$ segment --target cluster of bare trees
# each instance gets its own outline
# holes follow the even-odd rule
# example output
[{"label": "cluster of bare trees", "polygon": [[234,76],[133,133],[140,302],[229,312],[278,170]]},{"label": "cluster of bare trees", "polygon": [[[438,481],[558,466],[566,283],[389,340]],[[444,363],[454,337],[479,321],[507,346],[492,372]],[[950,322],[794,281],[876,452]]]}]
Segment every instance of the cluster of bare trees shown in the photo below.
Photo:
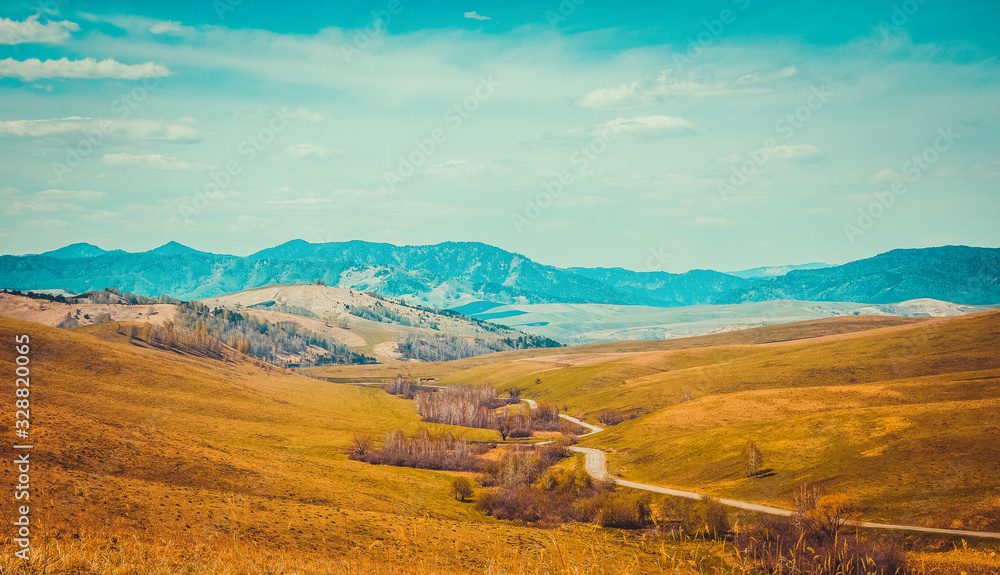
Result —
[{"label": "cluster of bare trees", "polygon": [[125,332],[129,337],[129,344],[136,340],[141,340],[152,346],[178,350],[191,351],[221,358],[223,346],[222,342],[202,326],[198,326],[194,329],[188,329],[177,325],[168,319],[161,326],[145,323],[140,326],[132,326],[125,328]]},{"label": "cluster of bare trees", "polygon": [[295,356],[301,358],[300,362],[316,365],[355,363],[372,363],[375,359],[352,352],[343,343],[300,327],[292,322],[271,322],[255,318],[248,313],[238,312],[223,308],[211,308],[197,302],[186,302],[179,305],[175,320],[178,326],[191,330],[203,329],[240,352],[271,362],[278,362],[281,356]]},{"label": "cluster of bare trees", "polygon": [[480,471],[483,467],[483,460],[475,455],[469,443],[463,438],[456,438],[447,432],[437,437],[432,437],[426,429],[420,428],[415,436],[409,438],[400,430],[387,432],[382,446],[378,449],[373,448],[371,440],[366,436],[361,435],[355,436],[350,459],[376,464],[439,470],[460,471]]},{"label": "cluster of bare trees", "polygon": [[539,336],[525,335],[514,338],[509,337],[500,339],[465,338],[442,334],[436,337],[429,337],[412,334],[404,334],[398,345],[399,352],[405,359],[414,359],[422,361],[447,361],[491,353],[519,349],[546,347],[557,347],[562,344]]},{"label": "cluster of bare trees", "polygon": [[[559,419],[559,407],[543,401],[538,403],[537,408],[532,410],[526,406],[519,408],[505,408],[498,415],[496,421],[496,428],[504,441],[509,437],[514,438],[531,437],[533,431],[562,431],[566,434],[574,434],[578,431],[570,424]],[[516,400],[517,396],[512,394],[511,401]]]},{"label": "cluster of bare trees", "polygon": [[404,379],[402,375],[398,375],[386,384],[385,389],[387,393],[394,395],[400,395],[407,399],[413,399],[415,395],[420,387],[416,381]]},{"label": "cluster of bare trees", "polygon": [[496,390],[488,385],[467,386],[459,385],[450,385],[440,392],[428,392],[416,393],[413,397],[415,407],[424,421],[478,428],[495,429],[497,420],[496,409],[507,403],[507,400],[498,398]]}]

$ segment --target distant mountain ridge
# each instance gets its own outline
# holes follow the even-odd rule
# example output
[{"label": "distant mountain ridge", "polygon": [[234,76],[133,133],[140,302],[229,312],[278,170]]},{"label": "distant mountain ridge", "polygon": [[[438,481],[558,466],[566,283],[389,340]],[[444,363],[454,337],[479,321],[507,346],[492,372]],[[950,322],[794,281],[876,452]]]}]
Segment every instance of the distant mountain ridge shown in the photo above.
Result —
[{"label": "distant mountain ridge", "polygon": [[778,300],[831,301],[886,304],[926,297],[970,306],[1000,303],[1000,249],[959,246],[895,250],[843,265],[811,269],[795,269],[776,277],[745,277],[709,270],[694,270],[681,274],[630,271],[620,268],[561,268],[537,263],[524,256],[486,244],[471,242],[448,242],[434,245],[406,246],[358,241],[316,244],[295,240],[243,257],[197,251],[175,242],[144,252],[106,251],[88,244],[75,244],[40,255],[0,256],[0,287],[24,290],[61,288],[77,292],[114,287],[140,295],[155,296],[164,294],[183,299],[200,299],[270,284],[323,281],[326,285],[379,293],[419,303],[452,307],[479,300],[505,304],[568,303],[593,303],[666,307]]}]

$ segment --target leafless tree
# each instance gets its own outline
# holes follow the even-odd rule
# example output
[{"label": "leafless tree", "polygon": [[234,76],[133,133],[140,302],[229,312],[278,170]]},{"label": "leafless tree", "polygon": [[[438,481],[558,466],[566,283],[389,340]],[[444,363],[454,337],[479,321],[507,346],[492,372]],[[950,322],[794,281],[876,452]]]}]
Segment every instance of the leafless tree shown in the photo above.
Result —
[{"label": "leafless tree", "polygon": [[352,449],[352,454],[358,457],[362,457],[368,454],[372,447],[372,440],[370,435],[366,434],[358,434],[356,433],[353,438]]},{"label": "leafless tree", "polygon": [[752,440],[747,440],[743,450],[743,457],[744,475],[747,477],[753,477],[760,471],[763,463],[763,457],[761,452]]}]

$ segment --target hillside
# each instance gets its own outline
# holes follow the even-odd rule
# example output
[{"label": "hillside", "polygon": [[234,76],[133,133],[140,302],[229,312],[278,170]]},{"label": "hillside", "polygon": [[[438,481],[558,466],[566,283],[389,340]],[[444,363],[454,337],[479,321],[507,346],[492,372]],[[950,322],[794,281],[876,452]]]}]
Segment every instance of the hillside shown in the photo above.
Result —
[{"label": "hillside", "polygon": [[[792,488],[805,479],[820,482],[829,492],[848,491],[862,497],[866,519],[938,527],[1000,531],[1000,503],[995,496],[998,474],[997,427],[991,424],[1000,403],[1000,312],[992,311],[951,318],[919,319],[855,316],[835,318],[677,340],[599,344],[556,350],[513,352],[449,363],[412,366],[413,376],[440,377],[440,384],[487,382],[502,389],[521,388],[524,396],[556,403],[568,413],[597,424],[605,409],[617,412],[627,420],[585,440],[583,445],[607,450],[611,470],[625,479],[784,507],[788,507]],[[763,478],[742,478],[739,454],[748,437],[763,450],[767,472]],[[324,371],[331,378],[351,373],[376,377],[379,365]]]},{"label": "hillside", "polygon": [[404,298],[415,303],[446,308],[481,301],[504,304],[584,303],[664,307],[780,300],[794,300],[883,304],[927,297],[963,305],[987,305],[1000,303],[1000,249],[956,246],[893,251],[856,262],[819,269],[793,269],[784,275],[744,278],[709,270],[695,270],[681,274],[631,271],[618,268],[557,268],[487,244],[450,242],[427,246],[399,246],[358,241],[318,244],[295,240],[245,257],[200,252],[174,242],[143,253],[107,252],[93,246],[76,245],[40,255],[0,256],[1,287],[28,290],[63,289],[76,292],[113,287],[144,296],[167,295],[182,299],[201,299],[271,284],[324,282],[328,285]]},{"label": "hillside", "polygon": [[[655,554],[617,536],[589,542],[585,527],[553,534],[487,519],[449,494],[447,473],[368,465],[346,459],[346,450],[356,432],[380,435],[391,428],[414,432],[419,424],[411,403],[374,389],[329,384],[275,370],[265,370],[228,349],[226,362],[128,344],[109,323],[68,331],[0,317],[0,339],[10,342],[18,334],[30,335],[32,376],[30,437],[35,446],[31,456],[41,467],[32,467],[32,525],[38,572],[60,573],[147,574],[200,573],[384,573],[482,573],[487,562],[504,571],[524,562],[548,566],[559,560],[582,566],[591,550],[599,550],[609,566],[653,560]],[[495,432],[426,424],[433,433],[449,430],[472,439],[493,439]],[[9,438],[13,428],[11,410],[3,410],[0,428]],[[13,357],[1,355],[0,370],[13,373]],[[12,498],[0,502],[1,516],[12,517]],[[14,560],[7,553],[0,561],[0,570],[14,569]],[[5,461],[14,461],[10,441],[0,448]],[[0,546],[11,549],[10,532],[0,535]]]},{"label": "hillside", "polygon": [[521,347],[557,346],[558,343],[452,312],[441,312],[410,306],[369,293],[315,284],[288,284],[262,287],[202,300],[208,306],[241,310],[272,322],[292,322],[319,333],[326,333],[350,346],[353,351],[372,355],[384,363],[422,359],[419,355],[439,352],[453,358]]}]

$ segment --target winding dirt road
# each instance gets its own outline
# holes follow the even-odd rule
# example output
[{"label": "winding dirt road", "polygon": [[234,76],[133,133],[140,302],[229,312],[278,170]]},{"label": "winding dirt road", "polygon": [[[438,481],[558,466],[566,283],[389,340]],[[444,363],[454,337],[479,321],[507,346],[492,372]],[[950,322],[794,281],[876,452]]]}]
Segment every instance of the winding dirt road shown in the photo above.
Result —
[{"label": "winding dirt road", "polygon": [[[610,479],[619,485],[636,489],[699,500],[703,495],[696,493],[634,482],[610,476],[607,471],[607,458],[604,452],[594,448],[571,446],[570,450],[585,454],[585,470],[594,478],[600,480]],[[851,522],[855,527],[951,535],[955,536],[1000,539],[1000,533],[935,528],[867,522]],[[782,516],[792,516],[791,510],[729,499],[718,499],[722,504],[741,509]],[[604,431],[601,427],[583,422],[576,418],[560,413],[561,418],[589,429],[591,431],[579,437],[586,437]],[[522,399],[533,409],[537,408],[537,402],[529,399]]]}]

